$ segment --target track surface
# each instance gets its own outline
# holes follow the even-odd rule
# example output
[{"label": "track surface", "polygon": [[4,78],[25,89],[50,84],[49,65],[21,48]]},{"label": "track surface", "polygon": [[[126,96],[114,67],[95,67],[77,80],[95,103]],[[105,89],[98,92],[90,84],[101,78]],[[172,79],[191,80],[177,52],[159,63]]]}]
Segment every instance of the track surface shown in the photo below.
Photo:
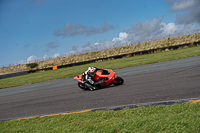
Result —
[{"label": "track surface", "polygon": [[116,75],[123,77],[125,81],[124,85],[121,86],[111,87],[94,91],[83,91],[77,87],[77,82],[72,78],[62,79],[40,83],[22,86],[3,89],[0,89],[0,121],[23,117],[42,115],[46,114],[66,112],[88,109],[106,107],[130,104],[134,104],[151,102],[191,98],[200,97],[200,56],[195,57],[171,61],[140,66],[122,69],[115,70]]}]

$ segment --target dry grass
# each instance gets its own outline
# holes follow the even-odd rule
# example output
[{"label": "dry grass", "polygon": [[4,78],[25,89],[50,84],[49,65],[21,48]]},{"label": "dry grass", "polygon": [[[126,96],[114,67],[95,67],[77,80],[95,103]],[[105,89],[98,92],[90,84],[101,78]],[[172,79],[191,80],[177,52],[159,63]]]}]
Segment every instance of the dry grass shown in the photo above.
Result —
[{"label": "dry grass", "polygon": [[[165,47],[169,46],[182,45],[180,44],[191,43],[191,44],[194,42],[200,41],[200,33],[198,33],[189,35],[174,37],[170,38],[170,35],[168,38],[164,38],[159,40],[155,40],[155,41],[141,43],[128,45],[120,47],[110,49],[94,52],[81,54],[65,57],[54,59],[49,60],[45,61],[40,61],[36,63],[38,63],[38,67],[34,69],[39,69],[51,67],[55,65],[59,66],[73,63],[81,62],[95,59],[108,57],[116,55],[126,54],[139,51],[147,50]],[[18,65],[0,68],[0,75],[3,74],[16,72],[20,71],[29,70],[29,68],[25,65],[27,64],[20,64]]]}]

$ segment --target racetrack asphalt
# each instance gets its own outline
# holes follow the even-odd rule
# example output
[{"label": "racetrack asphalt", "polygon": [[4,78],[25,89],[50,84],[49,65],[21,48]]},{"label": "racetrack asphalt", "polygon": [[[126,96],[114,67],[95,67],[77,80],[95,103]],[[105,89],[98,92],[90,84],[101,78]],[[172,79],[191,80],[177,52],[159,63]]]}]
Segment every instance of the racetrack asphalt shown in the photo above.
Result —
[{"label": "racetrack asphalt", "polygon": [[108,107],[124,105],[144,103],[172,100],[193,98],[200,97],[200,56],[164,62],[145,65],[121,69],[115,70],[117,76],[121,76],[125,81],[124,85],[107,87],[103,89],[99,89],[95,91],[84,91],[78,88],[77,83],[73,78],[69,78],[56,80],[33,84],[3,89],[0,89],[0,121],[18,118],[33,116],[38,116],[57,113],[68,112],[90,109]]}]

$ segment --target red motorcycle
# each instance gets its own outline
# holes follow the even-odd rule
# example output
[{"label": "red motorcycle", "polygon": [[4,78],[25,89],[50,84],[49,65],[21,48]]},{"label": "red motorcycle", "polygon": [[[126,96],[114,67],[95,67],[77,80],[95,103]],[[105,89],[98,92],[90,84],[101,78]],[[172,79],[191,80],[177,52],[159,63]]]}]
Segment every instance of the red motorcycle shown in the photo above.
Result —
[{"label": "red motorcycle", "polygon": [[[96,87],[107,86],[111,85],[112,84],[117,85],[121,85],[125,82],[124,81],[121,77],[115,75],[115,71],[114,73],[111,69],[104,69],[97,71],[95,75],[92,79],[93,81],[97,82],[101,80],[102,82],[96,85]],[[83,83],[82,80],[82,76],[84,75],[77,75],[79,76],[75,76],[74,79],[78,80],[78,85],[81,89],[88,90],[92,90],[91,87],[94,87],[92,85],[86,82],[87,83]]]}]

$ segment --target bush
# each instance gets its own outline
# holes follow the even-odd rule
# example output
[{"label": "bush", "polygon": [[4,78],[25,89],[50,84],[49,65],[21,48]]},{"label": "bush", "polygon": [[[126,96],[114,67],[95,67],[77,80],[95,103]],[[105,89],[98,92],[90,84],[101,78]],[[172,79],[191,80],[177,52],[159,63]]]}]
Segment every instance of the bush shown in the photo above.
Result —
[{"label": "bush", "polygon": [[29,63],[31,64],[26,64],[27,67],[34,68],[38,66],[38,64],[36,63]]},{"label": "bush", "polygon": [[193,41],[192,43],[190,43],[189,47],[194,47],[195,45]]}]

